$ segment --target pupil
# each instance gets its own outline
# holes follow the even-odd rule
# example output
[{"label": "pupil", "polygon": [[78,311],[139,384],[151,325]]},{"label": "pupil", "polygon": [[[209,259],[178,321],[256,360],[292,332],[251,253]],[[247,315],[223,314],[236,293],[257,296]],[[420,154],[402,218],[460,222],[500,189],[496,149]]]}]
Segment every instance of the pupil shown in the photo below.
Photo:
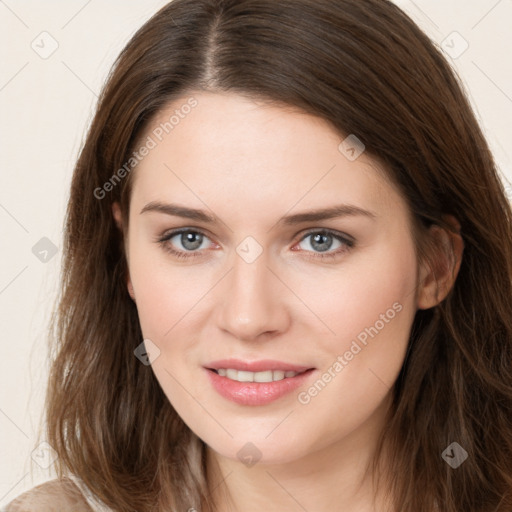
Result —
[{"label": "pupil", "polygon": [[193,250],[198,248],[201,244],[202,240],[202,236],[198,233],[193,233],[189,232],[187,233],[182,233],[181,238],[181,242],[184,247],[188,250]]},{"label": "pupil", "polygon": [[[312,246],[318,250],[322,252],[327,250],[330,248],[332,240],[330,235],[320,234],[318,234],[313,237],[313,241]],[[314,246],[316,245],[318,241],[318,245]]]}]

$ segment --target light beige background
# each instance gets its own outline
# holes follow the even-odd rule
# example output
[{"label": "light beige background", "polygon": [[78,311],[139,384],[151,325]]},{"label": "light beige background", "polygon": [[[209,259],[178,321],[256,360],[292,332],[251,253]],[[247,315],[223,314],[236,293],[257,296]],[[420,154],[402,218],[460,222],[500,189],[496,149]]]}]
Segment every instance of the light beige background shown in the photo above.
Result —
[{"label": "light beige background", "polygon": [[[52,477],[52,464],[45,470],[33,461],[47,374],[46,329],[57,288],[60,265],[62,225],[72,169],[101,86],[114,59],[136,29],[164,4],[165,0],[70,0],[66,1],[0,0],[0,45],[2,67],[0,73],[0,234],[0,307],[2,323],[2,353],[0,359],[0,507],[25,490]],[[449,58],[460,74],[493,150],[512,199],[512,31],[512,0],[396,0],[440,46],[453,56]],[[35,256],[31,248],[45,236],[59,249],[53,258],[49,252],[45,263]],[[49,452],[36,448],[34,459],[49,464]],[[50,57],[43,53],[52,50],[52,44],[59,46]]]}]

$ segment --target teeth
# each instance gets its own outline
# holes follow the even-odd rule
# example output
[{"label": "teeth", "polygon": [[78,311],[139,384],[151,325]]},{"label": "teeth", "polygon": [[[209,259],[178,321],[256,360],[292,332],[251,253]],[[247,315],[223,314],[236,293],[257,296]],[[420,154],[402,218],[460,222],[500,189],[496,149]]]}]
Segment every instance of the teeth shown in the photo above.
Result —
[{"label": "teeth", "polygon": [[219,375],[234,380],[241,382],[261,382],[259,383],[278,381],[287,378],[293,377],[299,374],[299,372],[290,371],[274,370],[275,371],[270,370],[258,372],[240,371],[233,369],[220,369],[216,370]]}]

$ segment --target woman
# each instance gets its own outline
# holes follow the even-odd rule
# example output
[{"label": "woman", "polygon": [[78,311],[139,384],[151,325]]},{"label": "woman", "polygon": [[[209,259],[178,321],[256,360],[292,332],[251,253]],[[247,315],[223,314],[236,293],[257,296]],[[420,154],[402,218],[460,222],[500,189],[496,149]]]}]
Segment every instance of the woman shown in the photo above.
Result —
[{"label": "woman", "polygon": [[406,15],[388,0],[174,0],[141,28],[121,54],[104,89],[74,173],[67,215],[62,297],[54,321],[55,354],[47,396],[48,441],[58,454],[59,479],[20,497],[7,510],[195,510],[200,511],[309,510],[445,512],[510,512],[512,503],[512,213],[487,144],[456,77],[441,53]]}]

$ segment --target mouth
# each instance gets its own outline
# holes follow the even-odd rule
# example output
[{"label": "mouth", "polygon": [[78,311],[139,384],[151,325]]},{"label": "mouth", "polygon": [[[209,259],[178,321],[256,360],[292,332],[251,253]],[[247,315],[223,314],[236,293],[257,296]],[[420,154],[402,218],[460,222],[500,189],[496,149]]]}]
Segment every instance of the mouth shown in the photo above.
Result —
[{"label": "mouth", "polygon": [[231,359],[213,362],[204,367],[214,389],[223,397],[240,405],[264,405],[274,401],[290,393],[305,383],[316,369],[310,367],[269,360],[250,362]]}]

